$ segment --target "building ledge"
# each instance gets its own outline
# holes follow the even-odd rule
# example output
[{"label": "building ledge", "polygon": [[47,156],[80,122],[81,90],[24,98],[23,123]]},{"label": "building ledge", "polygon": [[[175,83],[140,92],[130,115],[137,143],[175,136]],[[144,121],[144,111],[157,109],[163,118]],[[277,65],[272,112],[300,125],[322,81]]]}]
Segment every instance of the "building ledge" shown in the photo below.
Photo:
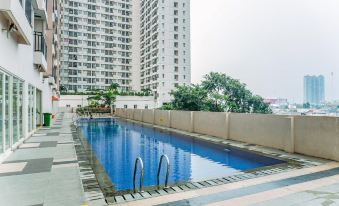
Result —
[{"label": "building ledge", "polygon": [[47,70],[47,62],[44,54],[40,51],[35,51],[34,54],[34,64],[37,65],[37,70],[40,72],[46,72]]},{"label": "building ledge", "polygon": [[8,19],[9,23],[9,25],[14,24],[15,26],[13,32],[14,33],[16,34],[18,43],[21,44],[31,45],[31,40],[30,36],[32,35],[32,28],[26,17],[25,12],[18,0],[1,0],[0,3],[0,12]]},{"label": "building ledge", "polygon": [[38,15],[39,16],[46,21],[47,21],[47,16],[46,5],[45,0],[35,0],[33,4],[34,10],[35,15]]}]

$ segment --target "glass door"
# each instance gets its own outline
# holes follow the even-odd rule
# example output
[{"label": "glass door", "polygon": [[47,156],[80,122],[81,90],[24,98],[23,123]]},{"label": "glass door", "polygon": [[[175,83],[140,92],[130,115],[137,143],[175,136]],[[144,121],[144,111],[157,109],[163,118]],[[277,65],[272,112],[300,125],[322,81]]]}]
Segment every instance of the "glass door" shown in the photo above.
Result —
[{"label": "glass door", "polygon": [[4,100],[3,87],[4,82],[3,79],[3,75],[0,71],[0,154],[3,153],[4,149],[3,151],[3,104]]},{"label": "glass door", "polygon": [[28,131],[31,132],[33,127],[32,124],[33,124],[32,120],[33,116],[32,110],[33,95],[31,94],[32,90],[30,85],[28,85]]},{"label": "glass door", "polygon": [[5,116],[5,136],[5,148],[3,149],[7,150],[9,147],[10,149],[10,102],[9,98],[10,98],[9,92],[10,88],[10,77],[7,75],[5,75],[5,98],[4,102],[5,106],[5,112],[4,110]]},{"label": "glass door", "polygon": [[13,144],[15,144],[19,139],[19,133],[18,128],[19,130],[18,112],[19,108],[18,101],[18,93],[19,89],[18,88],[19,84],[19,80],[17,78],[13,78],[13,96],[12,94],[13,102],[12,116],[13,120]]},{"label": "glass door", "polygon": [[24,82],[20,81],[18,87],[19,88],[18,91],[18,121],[19,125],[18,134],[19,138],[23,138],[24,137],[23,134],[23,83]]},{"label": "glass door", "polygon": [[42,126],[42,93],[41,91],[37,89],[36,92],[36,125],[38,126]]}]

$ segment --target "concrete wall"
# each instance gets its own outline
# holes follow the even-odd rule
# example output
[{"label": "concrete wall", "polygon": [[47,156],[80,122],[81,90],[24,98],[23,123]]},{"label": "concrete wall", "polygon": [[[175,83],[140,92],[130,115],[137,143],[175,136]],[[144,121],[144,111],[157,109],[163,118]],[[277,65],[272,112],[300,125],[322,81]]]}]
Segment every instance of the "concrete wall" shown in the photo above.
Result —
[{"label": "concrete wall", "polygon": [[193,130],[196,133],[204,134],[213,136],[227,139],[227,132],[226,113],[222,113],[222,112],[218,113],[206,112],[194,112],[193,117],[194,117],[193,122],[194,127]]},{"label": "concrete wall", "polygon": [[143,110],[143,115],[142,122],[153,124],[154,122],[154,110]]},{"label": "concrete wall", "polygon": [[170,111],[162,110],[155,110],[154,122],[155,120],[154,124],[167,127],[171,127],[171,121],[170,117],[171,112]]},{"label": "concrete wall", "polygon": [[[134,109],[135,104],[138,109],[145,109],[146,105],[149,109],[153,109],[157,106],[155,104],[154,97],[152,96],[117,96],[114,105],[116,109],[123,108],[127,107],[127,109]],[[62,107],[69,107],[73,108],[82,107],[88,106],[89,102],[88,104],[87,98],[90,96],[86,95],[61,95],[60,97],[59,106]]]},{"label": "concrete wall", "polygon": [[122,117],[126,117],[126,112],[131,119],[152,124],[164,126],[186,131],[202,134],[253,144],[265,146],[282,150],[292,153],[294,152],[311,156],[339,161],[339,118],[333,117],[288,116],[276,115],[247,114],[231,113],[192,112],[184,111],[143,110],[132,110],[118,109],[116,115]]},{"label": "concrete wall", "polygon": [[287,116],[268,115],[252,114],[245,114],[231,113],[229,117],[229,137],[230,139],[253,144],[258,144],[269,147],[281,149],[282,150],[291,151],[291,134],[292,136],[291,119]]},{"label": "concrete wall", "polygon": [[193,112],[187,111],[171,111],[171,127],[177,129],[190,132],[193,132]]},{"label": "concrete wall", "polygon": [[127,109],[126,112],[126,118],[129,119],[133,119],[134,117],[134,110],[132,109]]},{"label": "concrete wall", "polygon": [[135,109],[137,110],[134,110],[134,113],[133,120],[140,121],[142,121],[143,114],[143,110],[139,109]]},{"label": "concrete wall", "polygon": [[123,108],[127,107],[129,109],[135,109],[134,107],[136,106],[136,109],[153,109],[156,108],[156,101],[155,101],[153,96],[117,96],[116,101],[114,104],[115,106],[115,108]]},{"label": "concrete wall", "polygon": [[312,156],[320,157],[334,160],[339,161],[339,118],[331,117],[309,117],[302,116],[298,117],[295,117],[294,122],[295,148],[295,152]]}]

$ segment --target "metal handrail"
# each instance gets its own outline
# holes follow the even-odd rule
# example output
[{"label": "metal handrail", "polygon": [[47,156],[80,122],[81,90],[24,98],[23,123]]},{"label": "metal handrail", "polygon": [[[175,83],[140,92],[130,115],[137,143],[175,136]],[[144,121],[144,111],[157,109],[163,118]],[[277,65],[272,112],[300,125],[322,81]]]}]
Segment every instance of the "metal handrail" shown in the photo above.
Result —
[{"label": "metal handrail", "polygon": [[38,52],[42,52],[42,53],[45,57],[46,59],[47,55],[47,47],[46,43],[45,38],[42,32],[40,32],[34,31],[34,51]]},{"label": "metal handrail", "polygon": [[159,162],[157,177],[157,186],[159,190],[160,188],[160,173],[163,159],[166,159],[167,165],[166,175],[165,184],[165,188],[169,187],[168,186],[168,181],[170,169],[170,164],[169,159],[167,155],[162,155]]},{"label": "metal handrail", "polygon": [[133,183],[133,189],[135,194],[137,192],[136,187],[136,178],[137,166],[138,161],[140,165],[140,170],[141,174],[140,175],[139,190],[141,193],[142,189],[144,175],[144,171],[143,162],[141,158],[139,156],[137,159],[136,157],[134,170]]}]

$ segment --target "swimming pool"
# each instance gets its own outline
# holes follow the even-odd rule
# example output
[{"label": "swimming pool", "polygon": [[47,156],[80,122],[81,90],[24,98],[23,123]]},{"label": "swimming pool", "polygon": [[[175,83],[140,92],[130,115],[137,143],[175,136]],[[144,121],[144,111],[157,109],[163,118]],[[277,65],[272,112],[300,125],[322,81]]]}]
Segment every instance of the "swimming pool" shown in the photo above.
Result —
[{"label": "swimming pool", "polygon": [[[112,182],[115,191],[123,191],[133,189],[133,180],[134,164],[137,157],[141,157],[144,164],[144,187],[156,186],[157,182],[157,173],[160,157],[164,154],[169,157],[170,165],[169,184],[173,185],[190,181],[199,181],[228,176],[238,172],[283,163],[284,161],[272,158],[236,148],[223,145],[218,145],[187,136],[169,132],[138,124],[116,119],[97,119],[91,120],[81,119],[78,124],[81,131],[102,167]],[[161,183],[164,183],[166,168],[164,163],[161,172]]]}]

